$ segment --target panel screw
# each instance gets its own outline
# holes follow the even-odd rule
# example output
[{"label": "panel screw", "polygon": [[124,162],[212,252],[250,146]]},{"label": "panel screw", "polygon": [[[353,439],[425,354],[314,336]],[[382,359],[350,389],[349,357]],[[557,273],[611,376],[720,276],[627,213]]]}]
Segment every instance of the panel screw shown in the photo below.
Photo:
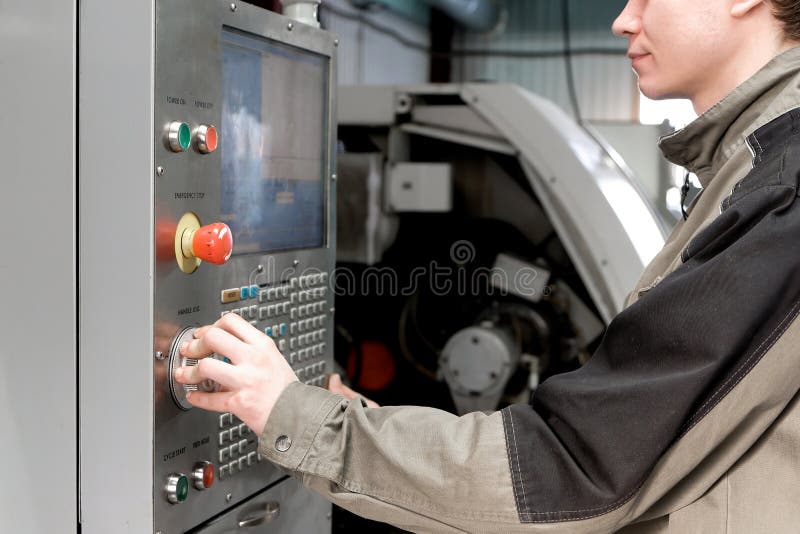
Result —
[{"label": "panel screw", "polygon": [[335,312],[335,307],[331,307],[329,311],[332,316]]},{"label": "panel screw", "polygon": [[300,263],[301,262],[297,259],[294,259],[293,262],[292,261],[294,267],[297,267]]},{"label": "panel screw", "polygon": [[232,493],[227,493],[225,497],[226,501],[229,502],[232,500]]},{"label": "panel screw", "polygon": [[164,174],[165,170],[166,169],[162,166],[158,166],[156,170],[156,174],[159,176],[161,176]]},{"label": "panel screw", "polygon": [[230,9],[232,12],[236,12],[237,10],[237,5],[235,3],[231,3],[230,5]]},{"label": "panel screw", "polygon": [[290,32],[293,28],[293,23],[291,22],[290,22],[287,24],[287,28]]},{"label": "panel screw", "polygon": [[326,513],[326,519],[330,520],[331,518],[332,520],[332,514],[333,513],[330,512]]},{"label": "panel screw", "polygon": [[336,175],[335,173],[331,175],[331,179],[332,181],[336,181],[338,177],[337,178],[337,173]]},{"label": "panel screw", "polygon": [[339,39],[337,38],[335,39],[334,40],[334,46],[337,46],[338,48],[339,43]]},{"label": "panel screw", "polygon": [[156,351],[155,354],[155,358],[158,360],[164,360],[165,357],[162,351]]}]

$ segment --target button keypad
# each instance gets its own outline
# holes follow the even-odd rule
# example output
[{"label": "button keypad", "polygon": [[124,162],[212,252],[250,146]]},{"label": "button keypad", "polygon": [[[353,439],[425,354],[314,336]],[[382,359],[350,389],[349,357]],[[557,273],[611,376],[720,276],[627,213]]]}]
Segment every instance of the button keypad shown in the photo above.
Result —
[{"label": "button keypad", "polygon": [[289,279],[290,297],[289,302],[291,306],[289,310],[290,320],[288,327],[289,342],[288,347],[291,352],[286,356],[300,380],[307,384],[321,386],[324,382],[326,361],[314,361],[325,357],[328,332],[326,326],[328,303],[328,273],[313,273]]},{"label": "button keypad", "polygon": [[[238,301],[238,308],[223,310],[221,314],[236,313],[242,316],[275,340],[276,345],[301,379],[307,384],[323,385],[325,370],[324,361],[314,361],[325,359],[328,340],[327,317],[329,305],[328,300],[328,273],[309,273],[267,286],[244,285],[240,287],[222,291],[223,303]],[[226,454],[229,477],[251,463],[239,464],[239,458],[248,453],[239,450],[240,439],[246,437],[241,427],[230,414],[223,414],[220,418],[220,463]]]},{"label": "button keypad", "polygon": [[257,453],[258,437],[243,422],[230,413],[225,413],[219,416],[220,427],[218,456],[220,464],[219,474],[221,479],[233,476],[244,470],[253,464],[247,460]]}]

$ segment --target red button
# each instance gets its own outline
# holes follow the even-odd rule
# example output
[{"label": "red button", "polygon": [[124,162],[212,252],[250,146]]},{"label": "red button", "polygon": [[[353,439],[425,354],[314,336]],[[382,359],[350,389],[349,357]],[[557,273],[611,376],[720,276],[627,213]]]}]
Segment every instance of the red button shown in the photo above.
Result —
[{"label": "red button", "polygon": [[215,466],[210,462],[206,461],[202,461],[194,465],[192,476],[194,483],[194,487],[199,490],[205,490],[210,488],[213,484],[215,480]]},{"label": "red button", "polygon": [[201,153],[209,153],[215,151],[218,145],[218,133],[216,128],[212,125],[201,125],[197,131],[197,146]]},{"label": "red button", "polygon": [[195,257],[207,262],[219,265],[226,263],[232,254],[233,242],[233,237],[230,229],[225,223],[217,222],[202,227],[197,230],[192,239],[192,249]]},{"label": "red button", "polygon": [[203,484],[206,489],[211,487],[213,485],[215,478],[215,470],[214,465],[210,463],[204,466],[203,473]]}]

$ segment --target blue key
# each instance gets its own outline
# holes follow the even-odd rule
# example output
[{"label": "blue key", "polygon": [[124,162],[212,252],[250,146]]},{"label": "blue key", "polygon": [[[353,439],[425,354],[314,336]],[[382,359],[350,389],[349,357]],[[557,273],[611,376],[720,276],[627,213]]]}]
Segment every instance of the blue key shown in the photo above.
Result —
[{"label": "blue key", "polygon": [[249,288],[249,297],[252,298],[257,298],[258,296],[259,291],[259,287],[256,285],[251,285]]},{"label": "blue key", "polygon": [[245,300],[249,298],[250,294],[249,288],[248,286],[245,286],[241,287],[240,292],[241,300]]},{"label": "blue key", "polygon": [[285,323],[281,323],[279,329],[280,327],[280,334],[281,336],[285,336],[287,332],[287,326]]},{"label": "blue key", "polygon": [[265,330],[265,334],[270,337],[272,337],[272,327],[266,327]]}]

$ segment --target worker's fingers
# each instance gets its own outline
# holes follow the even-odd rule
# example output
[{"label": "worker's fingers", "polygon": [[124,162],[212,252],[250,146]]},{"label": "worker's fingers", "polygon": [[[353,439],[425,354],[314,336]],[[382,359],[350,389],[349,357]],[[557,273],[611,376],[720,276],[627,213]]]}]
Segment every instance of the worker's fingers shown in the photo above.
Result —
[{"label": "worker's fingers", "polygon": [[187,392],[187,400],[196,407],[219,412],[230,412],[230,400],[234,394],[233,392],[218,393],[210,393],[195,391]]},{"label": "worker's fingers", "polygon": [[238,315],[233,313],[227,313],[215,322],[215,326],[224,330],[232,334],[244,342],[251,344],[258,344],[263,343],[265,336],[262,332],[254,327],[247,321]]},{"label": "worker's fingers", "polygon": [[340,376],[337,372],[332,374],[328,375],[326,382],[326,388],[330,391],[348,398],[347,394]]},{"label": "worker's fingers", "polygon": [[216,325],[214,324],[210,324],[212,325],[207,325],[197,328],[193,334],[194,339],[195,338],[199,338],[203,336],[209,329],[214,327]]},{"label": "worker's fingers", "polygon": [[180,383],[185,384],[197,384],[207,379],[213,380],[223,386],[232,390],[238,390],[241,386],[241,371],[234,366],[212,358],[204,358],[193,366],[186,366],[176,369],[175,374],[175,380]]},{"label": "worker's fingers", "polygon": [[358,397],[360,397],[366,402],[368,407],[373,408],[380,407],[377,403],[365,397],[347,386],[343,383],[339,374],[334,373],[329,376],[327,386],[328,390],[336,394],[340,395],[349,400],[352,400]]},{"label": "worker's fingers", "polygon": [[228,358],[235,364],[239,364],[249,351],[248,346],[239,339],[227,331],[215,326],[206,329],[204,333],[200,336],[195,333],[195,338],[182,345],[180,351],[183,356],[196,359],[208,357],[212,352]]}]

